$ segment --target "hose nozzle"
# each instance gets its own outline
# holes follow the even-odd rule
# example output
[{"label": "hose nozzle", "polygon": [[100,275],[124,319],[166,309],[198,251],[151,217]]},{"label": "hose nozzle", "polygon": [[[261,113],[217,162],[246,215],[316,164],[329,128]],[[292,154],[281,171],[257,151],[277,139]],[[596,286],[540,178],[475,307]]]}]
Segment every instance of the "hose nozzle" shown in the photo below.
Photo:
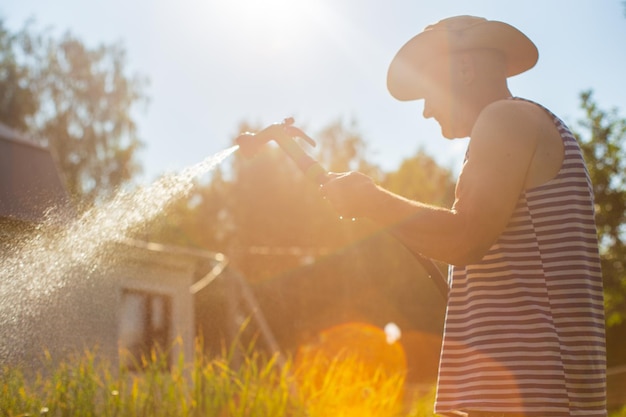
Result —
[{"label": "hose nozzle", "polygon": [[235,139],[235,143],[239,146],[239,151],[241,151],[245,157],[250,158],[257,154],[262,146],[269,141],[273,140],[280,145],[285,142],[291,141],[296,137],[300,137],[307,141],[311,146],[316,146],[316,142],[312,139],[301,130],[293,126],[294,119],[291,117],[285,119],[280,123],[275,123],[256,133],[246,132],[243,133]]},{"label": "hose nozzle", "polygon": [[319,163],[312,158],[295,142],[294,138],[299,137],[303,139],[313,146],[316,145],[315,141],[297,127],[292,126],[294,119],[291,117],[285,119],[280,123],[275,123],[256,133],[245,132],[236,138],[235,142],[245,157],[250,158],[257,154],[262,146],[273,139],[285,153],[290,156],[307,177],[309,177],[317,183],[322,184],[327,181],[327,171],[323,169]]}]

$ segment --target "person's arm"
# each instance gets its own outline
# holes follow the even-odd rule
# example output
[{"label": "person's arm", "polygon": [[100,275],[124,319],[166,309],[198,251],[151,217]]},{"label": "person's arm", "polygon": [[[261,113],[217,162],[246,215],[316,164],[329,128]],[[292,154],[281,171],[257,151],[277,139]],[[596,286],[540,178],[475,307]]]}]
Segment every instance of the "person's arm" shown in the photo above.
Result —
[{"label": "person's arm", "polygon": [[367,217],[386,228],[412,250],[425,256],[452,264],[463,265],[479,261],[505,228],[523,190],[527,171],[533,158],[538,137],[536,112],[523,102],[501,101],[489,106],[481,113],[472,132],[469,159],[465,164],[457,182],[455,203],[452,209],[439,208],[403,198],[374,184],[370,178],[360,173],[335,174],[322,188],[323,193],[344,217]]}]

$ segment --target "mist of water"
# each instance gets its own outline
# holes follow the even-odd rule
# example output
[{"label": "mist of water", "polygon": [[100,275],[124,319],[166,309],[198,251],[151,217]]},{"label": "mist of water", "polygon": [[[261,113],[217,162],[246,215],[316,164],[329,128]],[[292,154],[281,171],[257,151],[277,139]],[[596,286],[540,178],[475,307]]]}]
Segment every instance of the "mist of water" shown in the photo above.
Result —
[{"label": "mist of water", "polygon": [[[47,218],[32,231],[11,240],[8,248],[0,256],[0,339],[14,341],[20,339],[19,331],[24,328],[27,317],[36,317],[38,307],[44,299],[65,288],[78,274],[82,280],[88,280],[99,269],[106,268],[111,256],[107,249],[116,243],[123,242],[164,211],[169,204],[187,195],[194,185],[194,180],[207,173],[239,148],[235,146],[207,158],[203,161],[185,169],[179,173],[166,175],[149,185],[130,192],[120,191],[111,200],[93,207],[74,219],[68,220],[51,210]],[[0,345],[0,356],[5,356],[3,350]]]}]

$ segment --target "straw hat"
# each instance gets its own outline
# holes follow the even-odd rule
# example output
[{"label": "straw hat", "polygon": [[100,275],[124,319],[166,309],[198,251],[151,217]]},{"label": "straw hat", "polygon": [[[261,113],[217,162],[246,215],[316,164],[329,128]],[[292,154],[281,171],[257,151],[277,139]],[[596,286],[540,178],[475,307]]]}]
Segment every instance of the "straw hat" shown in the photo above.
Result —
[{"label": "straw hat", "polygon": [[435,24],[427,26],[423,31],[408,41],[398,52],[392,61],[388,70],[387,85],[392,96],[401,101],[423,99],[423,86],[426,81],[421,73],[425,63],[442,56],[455,52],[474,49],[494,49],[500,51],[505,55],[508,77],[519,74],[533,67],[538,59],[538,52],[534,43],[521,32],[512,26],[502,22],[488,20],[484,18],[471,16],[455,16],[440,21]]}]

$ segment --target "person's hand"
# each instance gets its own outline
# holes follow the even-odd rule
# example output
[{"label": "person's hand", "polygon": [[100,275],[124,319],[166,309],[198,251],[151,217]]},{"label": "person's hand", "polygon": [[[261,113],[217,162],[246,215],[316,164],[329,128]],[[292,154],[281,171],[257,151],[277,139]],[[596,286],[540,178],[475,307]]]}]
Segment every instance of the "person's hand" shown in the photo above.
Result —
[{"label": "person's hand", "polygon": [[251,157],[255,155],[263,145],[270,141],[283,142],[288,142],[292,139],[298,137],[307,141],[310,145],[315,146],[315,141],[309,137],[306,133],[299,128],[293,125],[294,121],[293,117],[289,117],[278,123],[274,123],[256,133],[246,132],[241,133],[234,141],[239,147],[240,151],[247,157]]},{"label": "person's hand", "polygon": [[281,122],[272,124],[254,135],[258,137],[258,141],[267,142],[271,140],[279,141],[299,137],[303,139],[313,146],[316,145],[315,141],[299,128],[293,125],[294,121],[294,117],[288,117]]},{"label": "person's hand", "polygon": [[329,181],[322,185],[320,188],[321,195],[330,202],[341,217],[352,219],[362,217],[367,217],[372,201],[377,190],[377,186],[372,179],[364,174],[357,172],[348,172],[344,173],[328,173]]}]

